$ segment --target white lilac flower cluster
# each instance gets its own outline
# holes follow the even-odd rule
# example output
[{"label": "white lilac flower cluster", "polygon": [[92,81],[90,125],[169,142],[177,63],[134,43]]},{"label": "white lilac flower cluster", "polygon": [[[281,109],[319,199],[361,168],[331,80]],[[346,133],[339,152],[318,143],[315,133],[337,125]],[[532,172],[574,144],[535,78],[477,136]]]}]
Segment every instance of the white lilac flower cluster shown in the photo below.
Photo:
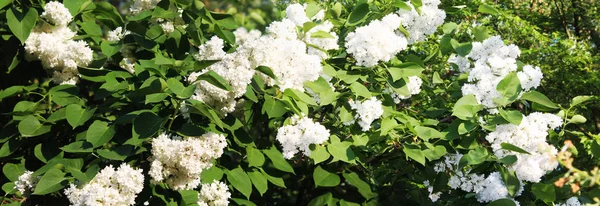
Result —
[{"label": "white lilac flower cluster", "polygon": [[130,8],[130,12],[133,16],[134,15],[138,14],[144,11],[154,9],[160,1],[161,0],[133,0],[133,3]]},{"label": "white lilac flower cluster", "polygon": [[400,52],[406,49],[408,43],[406,38],[404,35],[397,31],[401,22],[401,18],[396,14],[388,14],[380,20],[374,20],[365,26],[359,27],[354,31],[348,34],[345,39],[346,51],[356,59],[357,65],[371,67],[376,65],[380,61],[386,62]]},{"label": "white lilac flower cluster", "polygon": [[[452,174],[448,182],[449,186],[453,189],[460,189],[466,192],[470,192],[475,193],[478,201],[482,203],[489,202],[499,199],[510,197],[506,186],[503,182],[499,173],[497,172],[491,173],[486,179],[484,175],[470,173],[470,169],[459,169],[458,164],[463,155],[456,153],[458,154],[449,154],[445,155],[444,160],[439,162],[434,166],[434,170],[438,173],[442,173],[448,171]],[[520,183],[521,187],[515,196],[519,196],[524,189],[524,184]]]},{"label": "white lilac flower cluster", "polygon": [[122,27],[118,27],[114,30],[110,31],[107,32],[107,41],[114,43],[118,42],[125,37],[125,36],[130,34],[131,32],[127,30],[123,30],[123,28]]},{"label": "white lilac flower cluster", "polygon": [[418,94],[421,90],[421,86],[423,82],[421,78],[417,76],[409,76],[406,83],[408,90],[410,94],[409,96],[405,96],[401,94],[395,93],[397,92],[392,92],[392,99],[393,97],[395,103],[397,104],[401,102],[402,100],[410,98],[410,96]]},{"label": "white lilac flower cluster", "polygon": [[[365,26],[359,27],[354,31],[348,34],[345,40],[346,44],[347,52],[352,55],[357,61],[357,65],[371,67],[376,65],[380,61],[386,62],[400,52],[406,49],[408,45],[425,40],[426,36],[434,33],[438,27],[442,24],[446,16],[443,10],[438,9],[439,0],[424,0],[420,9],[421,15],[416,11],[413,5],[409,2],[406,3],[411,7],[410,11],[400,9],[395,13],[387,15],[380,20],[374,20]],[[408,37],[401,33],[399,28],[402,25],[408,33]]]},{"label": "white lilac flower cluster", "polygon": [[137,194],[142,191],[144,182],[144,176],[141,169],[133,169],[127,164],[123,163],[116,170],[110,165],[101,170],[89,183],[85,184],[81,189],[72,184],[64,192],[73,206],[92,206],[115,205],[134,205]]},{"label": "white lilac flower cluster", "polygon": [[31,171],[26,171],[21,175],[19,176],[17,181],[14,182],[15,186],[14,185],[14,189],[18,190],[21,194],[26,196],[33,192],[40,178],[39,176],[33,176],[33,172]]},{"label": "white lilac flower cluster", "polygon": [[79,78],[78,66],[87,66],[93,59],[93,52],[88,46],[86,42],[82,40],[72,40],[76,33],[70,30],[67,25],[71,21],[72,17],[67,8],[61,3],[53,1],[47,3],[41,16],[54,26],[44,23],[39,24],[34,28],[25,42],[26,59],[30,61],[35,60],[40,60],[45,69],[53,73],[52,79],[55,83],[62,84],[76,84]]},{"label": "white lilac flower cluster", "polygon": [[[304,91],[304,82],[317,80],[322,71],[321,59],[328,55],[321,50],[337,49],[337,35],[330,30],[334,27],[329,21],[324,21],[309,30],[306,34],[298,33],[297,27],[310,20],[305,11],[304,7],[298,4],[292,4],[287,8],[288,15],[285,19],[271,23],[267,29],[267,34],[263,35],[257,30],[248,31],[242,28],[235,31],[237,48],[234,53],[224,53],[223,48],[223,41],[217,37],[213,37],[210,41],[200,46],[198,54],[194,56],[197,61],[208,60],[221,60],[202,71],[191,74],[187,80],[198,85],[193,99],[204,102],[218,109],[224,114],[235,111],[236,99],[242,96],[255,73],[254,69],[259,66],[269,67],[277,78],[277,81],[269,77],[262,75],[268,86],[278,85],[282,91],[288,88]],[[205,81],[196,81],[198,76],[212,70],[225,79],[232,87],[231,92],[221,89]],[[313,37],[312,33],[319,31],[327,33],[334,38],[321,38]],[[322,21],[322,16],[317,13],[316,18]]]},{"label": "white lilac flower cluster", "polygon": [[356,111],[356,114],[354,120],[352,120],[350,124],[354,122],[354,121],[358,120],[358,123],[361,127],[362,131],[368,131],[371,127],[371,123],[375,120],[380,118],[384,111],[383,112],[382,102],[374,97],[370,97],[372,98],[365,100],[361,102],[356,102],[350,98],[349,103],[350,107]]},{"label": "white lilac flower cluster", "polygon": [[420,15],[416,10],[413,5],[409,2],[406,3],[411,7],[411,10],[409,11],[401,9],[397,12],[401,19],[402,25],[409,34],[408,39],[408,44],[412,44],[417,42],[424,41],[427,35],[433,34],[437,29],[438,26],[442,25],[446,16],[445,11],[438,9],[438,5],[441,3],[440,0],[423,0],[420,9]]},{"label": "white lilac flower cluster", "polygon": [[432,202],[436,202],[440,197],[442,193],[440,192],[433,193],[433,185],[432,187],[427,179],[423,184],[424,184],[425,188],[426,186],[429,193],[428,197],[429,197]]},{"label": "white lilac flower cluster", "polygon": [[576,197],[572,197],[568,199],[563,203],[559,203],[555,205],[557,206],[580,206],[582,205],[578,198]]},{"label": "white lilac flower cluster", "polygon": [[207,133],[199,137],[189,137],[183,138],[176,136],[171,137],[170,135],[163,133],[152,141],[152,161],[149,173],[151,180],[154,184],[165,182],[171,189],[178,190],[195,189],[200,183],[200,175],[203,170],[212,167],[212,160],[219,158],[223,153],[223,149],[228,145],[224,135],[213,133]]},{"label": "white lilac flower cluster", "polygon": [[[502,96],[496,89],[498,83],[506,77],[509,73],[517,71],[517,65],[516,58],[520,55],[520,51],[517,46],[512,44],[507,46],[499,36],[493,36],[481,42],[473,42],[471,52],[465,57],[452,55],[447,62],[457,64],[459,72],[469,72],[468,83],[462,86],[462,91],[463,95],[473,94],[483,106],[493,113],[497,113],[495,101],[493,100]],[[538,86],[543,76],[539,67],[534,67],[530,65],[525,65],[522,71],[517,72],[523,91],[527,91]],[[473,60],[473,64],[469,60]]]},{"label": "white lilac flower cluster", "polygon": [[197,204],[200,206],[226,206],[230,204],[228,200],[231,196],[228,186],[220,181],[214,180],[213,183],[207,184],[202,184],[200,193],[198,195],[198,200]]},{"label": "white lilac flower cluster", "polygon": [[330,135],[329,130],[319,123],[314,122],[311,118],[295,115],[290,118],[291,124],[279,128],[277,132],[276,139],[283,147],[283,156],[287,159],[292,159],[297,152],[302,151],[305,156],[310,156],[310,150],[309,146],[312,144],[321,144],[328,140]]},{"label": "white lilac flower cluster", "polygon": [[[524,117],[519,125],[509,124],[497,125],[495,131],[490,133],[486,136],[486,140],[490,143],[495,155],[500,158],[510,155],[517,155],[517,160],[514,164],[506,166],[511,170],[515,171],[516,176],[521,180],[531,182],[539,182],[544,174],[555,169],[558,165],[557,160],[553,158],[557,153],[557,149],[545,141],[548,134],[548,129],[554,129],[562,125],[562,118],[553,114],[548,114],[536,112]],[[516,152],[502,149],[501,143],[508,143],[516,146],[526,151],[530,154]]]}]

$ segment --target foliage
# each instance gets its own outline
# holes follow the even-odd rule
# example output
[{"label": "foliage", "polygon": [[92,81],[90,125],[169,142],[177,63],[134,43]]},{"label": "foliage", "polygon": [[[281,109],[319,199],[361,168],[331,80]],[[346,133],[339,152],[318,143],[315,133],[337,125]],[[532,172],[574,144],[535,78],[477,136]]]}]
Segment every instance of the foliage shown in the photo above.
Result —
[{"label": "foliage", "polygon": [[[300,205],[343,205],[438,204],[442,205],[479,204],[477,193],[450,187],[449,181],[460,173],[488,176],[498,172],[507,195],[488,204],[511,205],[513,199],[525,205],[562,203],[571,197],[578,197],[581,202],[592,203],[600,197],[597,185],[584,178],[554,184],[577,171],[571,162],[553,169],[536,182],[524,182],[518,179],[513,167],[522,155],[533,152],[505,141],[498,150],[486,136],[502,125],[517,125],[536,112],[556,114],[563,122],[558,128],[548,130],[547,141],[553,149],[562,148],[566,139],[584,138],[585,152],[578,161],[587,162],[600,156],[600,137],[589,132],[594,126],[579,127],[593,118],[586,106],[593,108],[600,99],[598,91],[587,91],[600,82],[597,67],[597,55],[589,55],[592,45],[563,38],[557,33],[543,33],[533,24],[511,14],[511,9],[475,2],[446,1],[438,7],[446,12],[445,22],[423,41],[414,43],[372,66],[359,66],[354,53],[347,51],[346,36],[399,10],[421,12],[423,1],[327,1],[307,2],[305,10],[308,17],[318,16],[320,10],[324,11],[322,19],[310,20],[294,30],[304,36],[301,43],[312,50],[309,40],[338,38],[337,49],[315,49],[326,57],[319,59],[319,76],[311,81],[301,81],[299,88],[281,86],[284,81],[310,73],[297,67],[301,72],[289,74],[274,66],[253,65],[250,82],[241,86],[244,91],[234,98],[234,112],[228,112],[208,98],[198,98],[199,90],[224,91],[227,99],[241,84],[216,69],[227,57],[208,59],[203,56],[215,37],[221,38],[227,55],[242,53],[245,49],[236,30],[240,27],[265,30],[271,23],[285,17],[288,3],[208,5],[198,0],[163,0],[154,7],[138,13],[121,12],[107,1],[63,0],[73,20],[66,27],[77,34],[70,40],[85,42],[93,52],[93,61],[75,68],[77,83],[56,80],[55,68],[49,68],[33,58],[25,49],[27,38],[44,26],[54,29],[60,26],[42,17],[48,2],[0,1],[1,39],[2,69],[0,99],[1,147],[3,204],[69,204],[65,190],[71,183],[81,187],[95,179],[103,167],[127,164],[144,172],[144,187],[135,200],[136,204],[165,205],[195,205],[214,181],[225,182],[231,195],[230,204],[243,205],[295,204]],[[497,34],[524,49],[515,67],[521,72],[525,64],[539,65],[544,73],[544,81],[538,91],[524,89],[515,68],[492,88],[501,95],[493,101],[497,108],[486,108],[475,95],[464,94],[461,88],[472,80],[449,58],[469,56],[476,42],[481,42]],[[206,160],[212,166],[201,169],[200,179],[202,186],[184,190],[175,188],[168,183],[153,180],[150,173],[156,158],[157,138],[163,134],[199,139],[222,135],[226,137],[226,147]],[[307,148],[293,148],[297,153],[288,159],[287,144],[302,145],[283,141],[281,128],[293,129],[312,124],[324,126],[330,135],[325,141],[312,140]],[[26,173],[38,184],[28,193],[17,191]],[[437,171],[436,167],[455,155],[460,154],[452,170]],[[410,38],[408,25],[392,28],[394,35]],[[119,27],[128,31],[115,41],[110,35]],[[312,31],[326,21],[332,24],[330,31]],[[367,105],[378,102],[382,107],[371,115]],[[415,75],[421,82],[414,91]],[[499,150],[513,155],[498,157]],[[367,121],[360,121],[375,113],[379,114]],[[596,172],[589,178],[597,182]],[[196,149],[190,145],[185,154]],[[311,130],[302,128],[300,134]],[[567,65],[574,70],[563,70]]]}]

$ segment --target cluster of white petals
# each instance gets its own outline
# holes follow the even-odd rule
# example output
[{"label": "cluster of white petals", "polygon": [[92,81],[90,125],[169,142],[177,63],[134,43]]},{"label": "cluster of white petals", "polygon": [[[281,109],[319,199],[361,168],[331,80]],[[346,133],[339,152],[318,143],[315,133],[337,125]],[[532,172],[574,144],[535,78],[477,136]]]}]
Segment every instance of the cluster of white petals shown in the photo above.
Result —
[{"label": "cluster of white petals", "polygon": [[107,41],[114,43],[118,42],[125,37],[125,36],[130,34],[131,32],[127,30],[123,30],[123,28],[122,27],[118,27],[114,30],[110,31],[107,32]]},{"label": "cluster of white petals", "polygon": [[55,26],[42,23],[39,24],[33,29],[25,43],[26,60],[40,60],[44,68],[53,73],[53,82],[61,84],[74,84],[78,81],[79,75],[77,68],[79,66],[87,66],[93,59],[93,52],[88,46],[86,42],[82,40],[72,40],[76,33],[70,30],[66,25],[71,21],[72,17],[66,8],[60,2],[48,2],[45,7],[41,17],[46,19],[50,23],[54,24]]},{"label": "cluster of white petals", "polygon": [[421,86],[423,82],[421,78],[417,76],[411,76],[406,79],[408,80],[406,83],[408,90],[410,94],[409,96],[405,96],[401,94],[394,92],[392,94],[392,99],[393,97],[395,103],[397,104],[401,102],[402,100],[410,98],[413,95],[419,94],[421,90]]},{"label": "cluster of white petals", "polygon": [[134,15],[138,14],[144,11],[154,9],[160,1],[161,0],[133,0],[133,3],[130,8],[130,13]]},{"label": "cluster of white petals", "polygon": [[154,184],[165,182],[171,189],[178,190],[195,189],[200,183],[200,175],[203,170],[212,167],[212,160],[219,158],[223,153],[223,149],[228,145],[224,135],[210,132],[198,137],[187,137],[184,139],[178,136],[170,137],[167,133],[160,134],[157,138],[152,141],[152,161],[149,173]]},{"label": "cluster of white petals", "polygon": [[371,127],[371,123],[375,120],[380,118],[384,111],[383,112],[382,102],[374,97],[370,97],[372,98],[365,100],[361,102],[356,102],[350,98],[349,103],[350,107],[356,111],[355,120],[352,121],[358,120],[358,122],[361,127],[362,131],[368,131]]},{"label": "cluster of white petals", "polygon": [[[508,190],[506,186],[503,182],[498,172],[491,173],[487,178],[481,174],[470,173],[471,169],[464,169],[459,168],[459,162],[463,155],[458,153],[456,154],[448,154],[444,156],[444,161],[440,161],[434,166],[434,170],[438,173],[443,173],[447,171],[451,173],[451,176],[447,184],[453,189],[460,189],[467,192],[476,194],[478,201],[482,203],[509,197]],[[524,189],[524,185],[521,181],[519,190],[515,196],[519,196]]]},{"label": "cluster of white petals", "polygon": [[428,197],[429,197],[432,202],[436,202],[440,197],[442,193],[440,192],[433,193],[433,186],[431,186],[428,180],[427,180],[423,182],[424,186],[426,186],[429,193]]},{"label": "cluster of white petals", "polygon": [[[510,155],[517,155],[517,161],[513,164],[508,166],[509,169],[515,171],[516,176],[521,180],[532,182],[539,182],[544,174],[555,169],[558,165],[557,161],[554,157],[557,153],[557,149],[545,141],[548,134],[548,130],[558,128],[562,123],[562,118],[553,114],[549,114],[536,112],[524,117],[519,125],[509,124],[497,125],[495,131],[490,133],[486,136],[486,140],[490,143],[495,155],[500,158]],[[516,152],[502,149],[501,143],[508,143],[518,147],[526,151],[530,154]]]},{"label": "cluster of white petals", "polygon": [[56,1],[52,1],[47,3],[44,7],[44,11],[40,16],[56,26],[65,26],[69,23],[70,23],[73,17],[72,16],[69,11],[62,3]]},{"label": "cluster of white petals", "polygon": [[[505,78],[510,72],[516,72],[518,68],[516,58],[520,55],[520,51],[518,47],[512,44],[507,46],[499,36],[493,36],[481,42],[473,42],[471,52],[465,57],[454,55],[449,58],[448,62],[456,64],[460,72],[469,72],[468,83],[462,86],[462,91],[463,95],[473,94],[481,104],[491,112],[496,113],[496,104],[493,100],[502,96],[496,89],[499,82]],[[522,70],[517,73],[523,92],[538,87],[543,76],[539,67],[534,67],[526,64]]]},{"label": "cluster of white petals", "polygon": [[15,186],[14,185],[14,189],[18,190],[21,194],[26,195],[28,195],[33,192],[40,178],[39,176],[34,176],[32,171],[26,171],[21,175],[19,176],[17,181],[14,182]]},{"label": "cluster of white petals", "polygon": [[[258,66],[264,66],[271,69],[277,80],[262,74],[267,86],[277,85],[282,91],[288,88],[304,91],[304,82],[317,80],[322,71],[321,58],[326,57],[326,53],[321,50],[337,49],[337,35],[330,31],[334,26],[328,21],[322,22],[308,31],[304,34],[298,32],[296,23],[309,21],[302,5],[292,3],[288,12],[294,16],[271,23],[267,28],[267,33],[261,36],[261,33],[255,30],[249,31],[243,28],[234,31],[237,47],[235,52],[227,53],[223,52],[223,41],[217,37],[213,37],[210,41],[200,46],[198,54],[194,56],[196,60],[222,60],[201,71],[191,74],[188,81],[197,83],[196,92],[192,98],[206,103],[218,109],[224,114],[233,112],[237,103],[236,99],[244,94],[248,85]],[[213,71],[225,79],[232,87],[231,92],[221,89],[203,80],[196,82],[197,77],[209,71]],[[319,31],[327,33],[335,38],[321,38],[313,37],[312,34]],[[308,47],[307,44],[313,45],[319,48]],[[302,14],[305,18],[301,18]]]},{"label": "cluster of white petals", "polygon": [[[507,188],[503,181],[501,176],[499,172],[493,172],[481,183],[483,189],[476,193],[476,197],[479,202],[484,203],[493,201],[504,198],[510,198],[510,196]],[[523,190],[523,185],[521,182],[521,187],[514,196],[519,196]],[[518,205],[518,202],[514,202]]]},{"label": "cluster of white petals", "polygon": [[420,14],[417,12],[411,2],[405,3],[410,6],[411,10],[409,11],[401,9],[397,12],[401,19],[402,25],[409,34],[408,39],[408,44],[411,44],[425,40],[426,36],[432,34],[436,31],[438,26],[442,25],[447,14],[442,10],[437,8],[440,3],[440,0],[423,0],[420,9]]},{"label": "cluster of white petals", "polygon": [[329,130],[319,123],[312,120],[311,118],[295,115],[290,118],[291,124],[280,127],[277,132],[276,139],[283,147],[283,154],[286,159],[290,159],[294,157],[294,155],[300,151],[302,151],[305,156],[310,156],[310,150],[309,146],[312,144],[321,144],[328,140],[330,135]]},{"label": "cluster of white petals", "polygon": [[134,169],[124,162],[116,170],[110,165],[101,170],[89,183],[85,184],[81,189],[72,184],[64,192],[73,206],[92,206],[115,205],[134,205],[137,194],[142,191],[144,182],[144,176],[141,169]]},{"label": "cluster of white petals", "polygon": [[200,206],[226,206],[230,204],[228,200],[231,196],[228,186],[220,181],[214,180],[213,183],[207,184],[202,184],[201,189],[198,196],[198,200],[197,204]]},{"label": "cluster of white petals", "polygon": [[572,197],[568,199],[563,203],[554,204],[557,206],[580,206],[582,205],[578,198],[576,197]]},{"label": "cluster of white petals", "polygon": [[408,43],[406,37],[398,31],[401,20],[399,16],[395,14],[389,14],[380,20],[375,20],[369,23],[368,25],[356,28],[356,30],[348,34],[345,39],[345,43],[346,51],[356,59],[357,65],[371,67],[376,65],[380,61],[386,62],[401,51],[406,49]]}]

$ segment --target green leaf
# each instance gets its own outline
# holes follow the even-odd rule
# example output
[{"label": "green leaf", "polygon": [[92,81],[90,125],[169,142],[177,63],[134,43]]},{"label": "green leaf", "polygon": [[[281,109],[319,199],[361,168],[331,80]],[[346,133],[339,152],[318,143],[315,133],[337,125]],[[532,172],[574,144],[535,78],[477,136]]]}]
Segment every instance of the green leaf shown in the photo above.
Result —
[{"label": "green leaf", "polygon": [[398,126],[398,125],[397,121],[393,118],[391,117],[387,117],[382,120],[380,130],[381,131],[380,135],[383,136],[387,135],[388,132]]},{"label": "green leaf", "polygon": [[499,93],[505,97],[509,98],[509,100],[513,100],[517,98],[522,89],[519,78],[515,72],[512,72],[505,76],[505,78],[500,81],[497,86],[496,89]]},{"label": "green leaf", "polygon": [[199,195],[198,196],[198,192],[193,190],[179,190],[178,192],[180,193],[181,197],[181,201],[180,205],[193,205],[197,204]]},{"label": "green leaf", "polygon": [[284,159],[283,154],[279,151],[274,146],[269,149],[262,150],[262,151],[272,162],[275,168],[282,171],[291,173],[295,174],[295,173],[291,165]]},{"label": "green leaf", "polygon": [[352,10],[352,11],[349,16],[346,23],[349,26],[353,26],[362,23],[367,17],[370,11],[369,10],[369,6],[367,3],[363,3],[358,5]]},{"label": "green leaf", "polygon": [[58,169],[50,169],[43,175],[37,184],[37,185],[33,193],[35,195],[43,195],[57,191],[65,187],[66,185],[65,177],[65,173]]},{"label": "green leaf", "polygon": [[335,38],[334,36],[327,32],[319,30],[319,31],[314,32],[311,34],[311,38]]},{"label": "green leaf", "polygon": [[72,16],[76,16],[78,13],[81,7],[87,2],[92,2],[88,0],[64,0],[63,2],[64,6],[68,9]]},{"label": "green leaf", "polygon": [[113,43],[106,41],[102,41],[101,45],[101,49],[102,53],[108,57],[111,57],[120,51],[122,44],[120,43]]},{"label": "green leaf", "polygon": [[269,77],[275,80],[277,80],[277,77],[276,76],[271,69],[271,68],[264,66],[259,66],[255,68],[257,69],[256,70]]},{"label": "green leaf", "polygon": [[511,199],[505,198],[501,199],[499,199],[491,202],[486,206],[516,206],[515,201]]},{"label": "green leaf", "polygon": [[408,144],[404,145],[403,151],[406,155],[408,157],[414,160],[423,165],[425,165],[425,155],[424,155],[422,150],[417,146],[415,145],[411,145]]},{"label": "green leaf", "polygon": [[24,13],[20,13],[17,9],[13,8],[6,10],[6,22],[9,28],[12,32],[21,42],[21,44],[24,44],[28,37],[29,37],[30,33],[34,27],[38,18],[38,11],[34,8],[29,8],[26,7],[28,12]]},{"label": "green leaf", "polygon": [[22,86],[12,86],[0,91],[0,100],[4,99],[4,98],[12,96],[22,91],[24,87]]},{"label": "green leaf", "polygon": [[309,96],[305,93],[295,89],[289,88],[284,91],[284,94],[291,97],[295,99],[303,102],[310,105],[317,105],[317,104],[313,98]]},{"label": "green leaf", "polygon": [[597,99],[597,97],[593,96],[575,96],[571,101],[570,106],[573,107],[583,103],[588,102],[588,101]]},{"label": "green leaf", "polygon": [[446,154],[447,154],[447,151],[445,147],[441,145],[438,145],[432,148],[429,148],[423,151],[424,156],[430,161],[438,160]]},{"label": "green leaf", "polygon": [[470,42],[460,43],[453,39],[450,42],[456,53],[461,56],[466,56],[470,53],[472,49],[472,45]]},{"label": "green leaf", "polygon": [[21,146],[22,142],[15,139],[10,139],[9,141],[4,143],[0,149],[0,158],[5,157],[13,153]]},{"label": "green leaf", "polygon": [[310,157],[310,158],[314,160],[314,164],[318,164],[319,163],[327,160],[331,156],[327,151],[325,147],[320,145],[315,145],[315,146],[314,150],[311,150]]},{"label": "green leaf", "polygon": [[73,128],[73,129],[84,124],[85,122],[91,118],[94,113],[96,109],[84,109],[79,105],[75,104],[71,104],[66,107],[66,117],[67,121]]},{"label": "green leaf", "polygon": [[521,188],[521,183],[515,174],[515,172],[509,170],[505,167],[500,167],[499,170],[503,181],[506,186],[507,189],[510,196],[515,197],[515,196]]},{"label": "green leaf", "polygon": [[534,184],[533,184],[531,188],[532,192],[536,197],[536,198],[544,201],[545,202],[552,202],[556,200],[556,197],[555,188],[553,184],[536,183]]},{"label": "green leaf", "polygon": [[155,94],[150,94],[146,95],[145,102],[145,104],[161,102],[162,101],[167,97],[170,95],[166,93],[153,93]]},{"label": "green leaf", "polygon": [[481,4],[478,9],[478,12],[494,15],[499,15],[499,14],[498,10],[491,6],[487,4]]},{"label": "green leaf", "polygon": [[478,147],[477,149],[471,150],[459,160],[459,167],[461,168],[465,165],[477,165],[482,163],[486,160],[489,155],[489,154],[486,148],[482,147]]},{"label": "green leaf", "polygon": [[450,23],[445,23],[442,28],[443,28],[443,32],[446,34],[449,34],[453,32],[458,26],[457,24],[453,22],[448,22]]},{"label": "green leaf", "polygon": [[332,196],[331,192],[326,192],[328,193],[319,196],[311,200],[308,204],[308,206],[317,206],[330,205],[330,204],[333,200],[333,196]]},{"label": "green leaf", "polygon": [[245,196],[249,199],[252,191],[252,184],[250,179],[247,174],[242,168],[239,167],[234,169],[227,172],[227,179],[231,184],[235,188],[239,191]]},{"label": "green leaf", "polygon": [[334,157],[334,161],[337,159],[349,163],[356,163],[355,158],[356,160],[356,156],[354,152],[350,147],[353,144],[350,142],[334,142],[332,143],[327,145],[327,149],[330,154]]},{"label": "green leaf", "polygon": [[392,76],[392,80],[395,81],[405,77],[416,76],[420,75],[424,69],[419,64],[412,62],[406,62],[408,63],[404,63],[400,64],[394,66],[396,67],[388,67],[387,70],[390,74]]},{"label": "green leaf", "polygon": [[139,114],[135,119],[133,123],[132,134],[133,132],[133,137],[140,138],[145,138],[153,136],[162,126],[165,121],[165,119],[159,117],[155,114],[150,112],[146,112]]},{"label": "green leaf", "polygon": [[400,9],[407,10],[405,11],[410,11],[413,9],[405,2],[407,1],[401,0],[395,0],[394,5],[396,7]]},{"label": "green leaf", "polygon": [[247,147],[246,150],[247,155],[247,159],[249,163],[249,166],[261,167],[264,164],[265,160],[264,156],[260,151],[253,147]]},{"label": "green leaf", "polygon": [[350,185],[355,186],[358,190],[359,193],[368,200],[377,196],[377,193],[373,193],[369,184],[362,180],[359,176],[359,175],[353,172],[345,172],[344,171],[343,176]]},{"label": "green leaf", "polygon": [[504,163],[505,165],[509,165],[513,164],[518,160],[517,156],[513,155],[508,155],[500,159],[500,162]]},{"label": "green leaf", "polygon": [[211,183],[215,180],[221,180],[224,174],[223,170],[215,166],[214,166],[202,171],[201,175],[201,180],[203,184]]},{"label": "green leaf", "polygon": [[530,91],[526,93],[524,93],[521,97],[521,99],[527,100],[532,102],[537,103],[545,107],[552,109],[556,109],[560,108],[543,94],[539,92],[535,91]]},{"label": "green leaf", "polygon": [[370,98],[372,95],[370,91],[362,84],[358,82],[353,82],[349,87],[356,96],[361,96],[366,98]]},{"label": "green leaf", "polygon": [[319,186],[326,187],[334,187],[340,184],[340,179],[339,175],[330,172],[320,167],[322,166],[317,166],[314,171],[313,174],[313,179],[315,184],[315,188]]},{"label": "green leaf", "polygon": [[275,99],[271,96],[267,95],[264,96],[265,101],[262,107],[262,111],[263,115],[266,112],[269,118],[271,118],[280,117],[284,115],[287,111],[285,104]]},{"label": "green leaf", "polygon": [[486,27],[484,26],[479,26],[472,29],[472,33],[474,34],[475,38],[476,41],[480,41],[481,42],[489,38],[490,36],[488,31]]},{"label": "green leaf", "polygon": [[6,163],[3,167],[2,170],[5,176],[11,181],[17,181],[19,176],[23,174],[26,170],[23,164]]},{"label": "green leaf", "polygon": [[207,72],[206,72],[199,76],[198,77],[196,81],[202,80],[206,81],[211,84],[222,89],[229,91],[231,91],[232,88],[231,87],[227,80],[226,80],[222,77],[213,71],[211,70]]},{"label": "green leaf", "polygon": [[196,87],[194,84],[190,85],[191,86],[185,87],[180,81],[173,78],[169,78],[166,82],[168,87],[170,91],[174,93],[177,97],[181,99],[185,99],[189,98],[194,94]]},{"label": "green leaf", "polygon": [[92,144],[94,148],[99,147],[110,141],[116,132],[113,126],[108,127],[108,123],[101,121],[97,120],[92,123],[87,131],[86,136],[86,141],[91,143]]},{"label": "green leaf", "polygon": [[257,171],[256,171],[247,172],[247,173],[250,179],[255,187],[259,192],[261,196],[267,191],[268,187],[268,183],[267,179],[261,172]]},{"label": "green leaf", "polygon": [[93,148],[94,148],[92,144],[88,142],[82,141],[76,141],[74,142],[69,144],[65,146],[61,147],[61,151],[62,150],[69,153],[89,153],[93,152]]},{"label": "green leaf", "polygon": [[587,120],[584,116],[580,115],[577,114],[572,117],[571,118],[568,122],[568,123],[579,124],[585,123]]},{"label": "green leaf", "polygon": [[509,143],[501,143],[501,147],[502,149],[516,152],[526,154],[530,154],[530,153],[523,149],[522,149],[519,147]]},{"label": "green leaf", "polygon": [[426,141],[433,138],[435,139],[439,138],[443,138],[445,135],[435,129],[429,127],[417,126],[413,129],[417,132],[417,136]]},{"label": "green leaf", "polygon": [[516,110],[505,110],[500,108],[499,111],[500,115],[506,120],[511,123],[515,125],[520,125],[520,124],[522,120],[523,116],[521,112]]},{"label": "green leaf", "polygon": [[478,103],[476,97],[473,95],[465,95],[458,100],[454,106],[452,115],[458,117],[459,119],[466,120],[473,119],[473,118],[479,111],[483,109],[483,106]]},{"label": "green leaf", "polygon": [[20,133],[23,137],[29,137],[38,136],[46,133],[50,131],[51,130],[51,126],[49,125],[45,125],[41,124],[37,118],[31,115],[29,115],[19,122],[18,129]]}]

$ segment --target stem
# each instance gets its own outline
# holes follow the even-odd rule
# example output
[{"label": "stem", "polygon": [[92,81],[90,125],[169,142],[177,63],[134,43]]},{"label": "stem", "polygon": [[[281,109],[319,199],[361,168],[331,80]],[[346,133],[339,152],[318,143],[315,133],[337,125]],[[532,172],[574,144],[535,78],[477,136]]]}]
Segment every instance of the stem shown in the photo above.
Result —
[{"label": "stem", "polygon": [[166,130],[171,131],[171,127],[174,121],[178,115],[179,109],[181,102],[176,101],[177,103],[176,107],[174,103],[174,111],[172,117],[171,116],[169,124]]}]

